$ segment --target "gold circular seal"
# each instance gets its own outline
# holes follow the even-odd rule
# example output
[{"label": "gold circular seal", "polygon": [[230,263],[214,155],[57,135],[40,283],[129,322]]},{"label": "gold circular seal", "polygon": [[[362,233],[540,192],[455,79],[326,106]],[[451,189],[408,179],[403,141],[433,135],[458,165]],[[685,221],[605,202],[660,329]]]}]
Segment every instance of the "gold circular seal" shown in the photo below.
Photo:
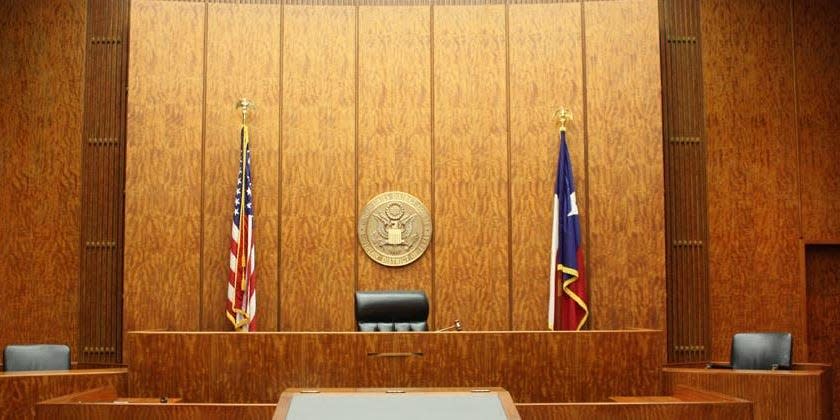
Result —
[{"label": "gold circular seal", "polygon": [[404,192],[394,191],[379,194],[370,200],[361,212],[358,224],[358,233],[360,244],[368,256],[378,263],[387,266],[403,266],[411,263],[419,258],[425,251],[430,243],[432,232],[432,222],[428,210],[420,200],[412,195]]}]

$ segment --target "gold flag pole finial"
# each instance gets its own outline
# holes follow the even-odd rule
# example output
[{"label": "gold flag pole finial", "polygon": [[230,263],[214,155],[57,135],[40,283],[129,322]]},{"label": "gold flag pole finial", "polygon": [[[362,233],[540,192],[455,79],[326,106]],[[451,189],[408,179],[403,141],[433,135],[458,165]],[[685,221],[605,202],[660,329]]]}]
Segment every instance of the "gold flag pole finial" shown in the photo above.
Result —
[{"label": "gold flag pole finial", "polygon": [[240,98],[236,104],[236,108],[239,109],[242,114],[242,124],[245,125],[247,121],[247,116],[250,111],[255,108],[254,103],[250,100],[246,98]]},{"label": "gold flag pole finial", "polygon": [[554,112],[554,117],[556,121],[557,126],[561,132],[566,132],[566,123],[574,118],[573,117],[571,111],[567,108],[561,107]]}]

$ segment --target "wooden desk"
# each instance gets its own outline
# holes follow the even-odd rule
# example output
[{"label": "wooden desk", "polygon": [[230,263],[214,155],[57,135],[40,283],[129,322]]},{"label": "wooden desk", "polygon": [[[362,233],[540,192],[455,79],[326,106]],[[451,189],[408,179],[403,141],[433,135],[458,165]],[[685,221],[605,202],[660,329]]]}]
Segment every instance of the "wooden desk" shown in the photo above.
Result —
[{"label": "wooden desk", "polygon": [[570,420],[583,418],[594,419],[642,420],[653,419],[693,419],[716,420],[749,420],[753,418],[751,402],[717,393],[680,386],[676,386],[673,394],[660,396],[621,396],[611,397],[612,402],[593,403],[525,404],[516,404],[517,409],[523,418],[531,420]]},{"label": "wooden desk", "polygon": [[509,393],[500,388],[473,389],[465,388],[381,388],[351,389],[326,388],[328,389],[288,389],[281,394],[273,420],[288,420],[322,418],[340,418],[350,420],[374,418],[429,419],[490,420],[521,420]]},{"label": "wooden desk", "polygon": [[39,401],[83,390],[105,386],[111,386],[116,389],[125,390],[127,369],[123,368],[113,368],[109,369],[85,369],[61,371],[5,372],[0,372],[0,418],[35,419],[35,404]]},{"label": "wooden desk", "polygon": [[794,370],[782,371],[706,369],[699,367],[663,367],[664,388],[666,393],[679,385],[709,390],[741,398],[754,402],[754,419],[794,419],[801,420],[832,419],[832,375],[830,366],[813,364],[807,365],[795,365]]},{"label": "wooden desk", "polygon": [[198,420],[213,419],[269,419],[277,407],[273,404],[221,404],[185,403],[179,398],[169,398],[166,403],[162,403],[159,397],[123,397],[112,387],[104,387],[54,398],[36,404],[36,418],[46,420],[61,418],[93,420],[102,420],[119,419],[123,420],[170,419],[194,419]]},{"label": "wooden desk", "polygon": [[276,403],[282,391],[288,388],[475,387],[502,387],[518,402],[603,401],[611,395],[661,395],[661,367],[665,360],[665,340],[662,331],[633,330],[625,331],[551,332],[307,333],[129,332],[126,344],[130,395],[177,395],[194,402],[243,403]]}]

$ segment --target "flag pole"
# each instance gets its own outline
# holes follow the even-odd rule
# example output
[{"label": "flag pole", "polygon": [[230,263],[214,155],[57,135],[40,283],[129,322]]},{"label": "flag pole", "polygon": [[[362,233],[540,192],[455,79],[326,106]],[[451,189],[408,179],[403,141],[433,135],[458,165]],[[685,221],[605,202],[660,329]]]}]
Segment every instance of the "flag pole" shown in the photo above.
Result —
[{"label": "flag pole", "polygon": [[239,109],[242,115],[242,126],[246,125],[247,121],[247,116],[249,112],[252,108],[255,108],[254,103],[250,100],[246,98],[240,98],[236,104],[236,108]]},{"label": "flag pole", "polygon": [[553,115],[556,120],[556,124],[560,132],[566,132],[566,125],[567,121],[571,121],[573,118],[572,113],[570,109],[564,107],[560,107],[555,111]]},{"label": "flag pole", "polygon": [[[245,197],[244,188],[246,188],[246,170],[245,172],[248,145],[247,120],[248,113],[254,106],[253,102],[246,98],[240,98],[236,104],[236,108],[239,109],[242,115],[242,130],[243,134],[240,139],[241,145],[241,164],[240,171],[241,173],[240,186],[243,190],[240,200],[239,219],[240,235],[241,235],[243,224],[245,220]],[[236,268],[234,288],[239,284],[243,292],[247,292],[246,288],[247,284],[240,276],[245,276],[247,263],[246,259],[241,258],[241,266]],[[245,244],[245,240],[240,236],[238,244],[238,250],[237,255],[242,255]],[[234,326],[237,331],[241,331],[242,327],[248,323]],[[241,308],[234,308],[239,310],[244,316],[245,310]]]}]

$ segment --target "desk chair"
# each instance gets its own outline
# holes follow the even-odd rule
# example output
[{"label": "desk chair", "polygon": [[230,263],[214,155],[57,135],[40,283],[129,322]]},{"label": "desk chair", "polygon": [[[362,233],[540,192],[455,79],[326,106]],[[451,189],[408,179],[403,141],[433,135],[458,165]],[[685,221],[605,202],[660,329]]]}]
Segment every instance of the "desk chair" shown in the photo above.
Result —
[{"label": "desk chair", "polygon": [[730,362],[733,369],[773,370],[780,369],[791,369],[792,363],[792,337],[790,333],[738,333],[733,336]]},{"label": "desk chair", "polygon": [[64,345],[47,344],[45,345],[9,345],[4,348],[4,371],[27,371],[50,370],[70,370],[70,350],[68,346]]},{"label": "desk chair", "polygon": [[709,363],[706,368],[762,370],[792,369],[792,338],[791,333],[769,332],[767,333],[739,333],[734,335],[732,340],[730,362],[729,364]]},{"label": "desk chair", "polygon": [[427,295],[422,291],[396,291],[357,291],[355,295],[355,315],[358,331],[366,332],[381,331],[391,332],[418,331],[428,331],[427,321],[429,309]]}]

